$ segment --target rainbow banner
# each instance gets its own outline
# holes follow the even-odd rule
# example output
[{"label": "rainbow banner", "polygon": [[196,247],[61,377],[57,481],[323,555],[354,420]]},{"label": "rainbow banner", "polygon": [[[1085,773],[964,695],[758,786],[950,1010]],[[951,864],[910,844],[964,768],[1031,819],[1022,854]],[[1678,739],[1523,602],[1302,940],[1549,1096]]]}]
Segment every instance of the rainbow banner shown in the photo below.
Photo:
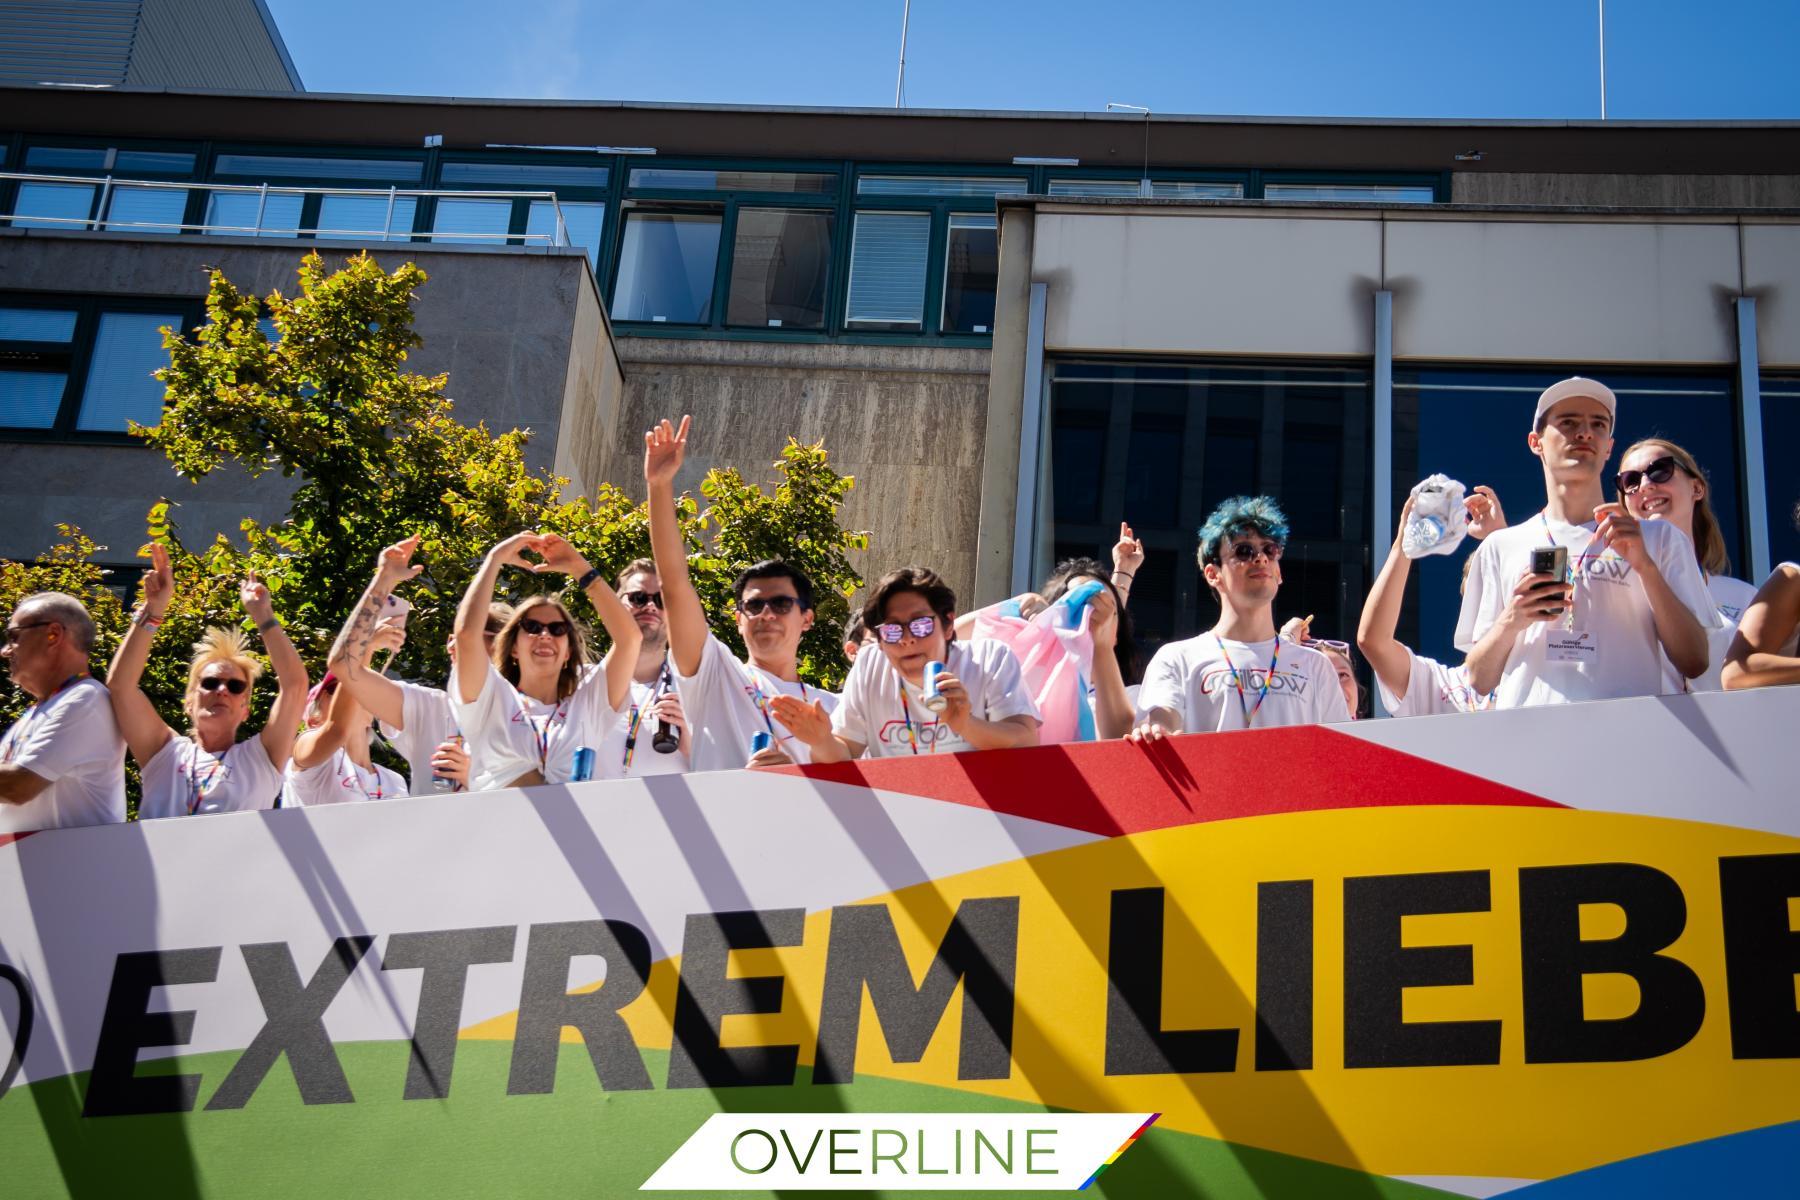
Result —
[{"label": "rainbow banner", "polygon": [[8,1195],[617,1195],[633,1194],[678,1155],[717,1191],[819,1190],[996,1192],[1080,1188],[1107,1196],[1356,1197],[1792,1194],[1800,1133],[1800,689],[1187,737],[1149,748],[1113,743],[605,783],[43,832],[0,844],[0,1172]]}]

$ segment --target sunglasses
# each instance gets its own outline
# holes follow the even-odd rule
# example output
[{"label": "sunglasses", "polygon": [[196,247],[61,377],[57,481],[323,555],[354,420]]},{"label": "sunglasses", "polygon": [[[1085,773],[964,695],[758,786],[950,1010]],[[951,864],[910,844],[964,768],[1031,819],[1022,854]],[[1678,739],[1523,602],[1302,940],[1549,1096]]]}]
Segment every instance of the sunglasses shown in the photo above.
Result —
[{"label": "sunglasses", "polygon": [[639,609],[652,606],[662,609],[663,605],[662,593],[636,590],[622,593],[621,598],[628,606]]},{"label": "sunglasses", "polygon": [[1350,644],[1344,641],[1327,639],[1309,639],[1302,644],[1311,647],[1315,647],[1333,651],[1341,654],[1347,659],[1351,659],[1351,649]]},{"label": "sunglasses", "polygon": [[198,682],[199,689],[204,692],[214,692],[223,689],[235,696],[244,694],[248,690],[249,684],[243,680],[235,678],[213,677],[202,677]]},{"label": "sunglasses", "polygon": [[534,636],[547,634],[554,638],[562,638],[569,634],[571,627],[569,621],[559,620],[544,622],[529,618],[525,618],[520,620],[520,627],[525,634]]},{"label": "sunglasses", "polygon": [[914,639],[920,639],[930,636],[938,626],[935,616],[926,615],[915,618],[904,625],[897,623],[884,623],[876,626],[876,632],[880,641],[889,644],[898,644],[908,632]]},{"label": "sunglasses", "polygon": [[17,626],[13,626],[5,628],[5,644],[10,646],[18,643],[22,638],[23,634],[29,630],[59,623],[54,621],[40,621]]},{"label": "sunglasses", "polygon": [[1278,562],[1282,556],[1284,549],[1282,544],[1270,541],[1259,545],[1248,542],[1237,542],[1231,548],[1230,557],[1241,564],[1247,564],[1253,561],[1259,554],[1265,556],[1270,562]]},{"label": "sunglasses", "polygon": [[741,601],[738,606],[743,613],[752,617],[758,616],[767,610],[778,616],[786,616],[798,606],[798,599],[794,596],[781,595],[767,598],[759,597]]},{"label": "sunglasses", "polygon": [[1650,463],[1642,470],[1627,470],[1619,472],[1616,481],[1620,494],[1630,494],[1635,492],[1645,480],[1657,484],[1667,483],[1671,478],[1678,465],[1673,456],[1664,456]]}]

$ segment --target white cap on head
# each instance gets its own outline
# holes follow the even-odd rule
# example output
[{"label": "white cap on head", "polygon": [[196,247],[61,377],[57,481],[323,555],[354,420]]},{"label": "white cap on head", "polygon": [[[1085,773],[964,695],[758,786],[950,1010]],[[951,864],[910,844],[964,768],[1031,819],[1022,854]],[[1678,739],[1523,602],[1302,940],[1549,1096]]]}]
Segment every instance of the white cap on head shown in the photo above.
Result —
[{"label": "white cap on head", "polygon": [[1540,423],[1547,412],[1563,400],[1576,397],[1587,397],[1598,401],[1604,405],[1616,424],[1617,399],[1615,393],[1604,384],[1578,376],[1574,376],[1551,385],[1539,395],[1532,423],[1532,431],[1537,432]]}]

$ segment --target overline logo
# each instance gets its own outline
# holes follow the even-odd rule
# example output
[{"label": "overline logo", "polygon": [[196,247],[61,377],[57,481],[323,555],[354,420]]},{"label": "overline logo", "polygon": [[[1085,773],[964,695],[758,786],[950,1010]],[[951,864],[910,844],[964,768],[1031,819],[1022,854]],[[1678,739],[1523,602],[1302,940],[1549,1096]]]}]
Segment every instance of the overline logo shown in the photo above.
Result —
[{"label": "overline logo", "polygon": [[1042,1114],[916,1113],[712,1114],[639,1190],[765,1191],[770,1190],[880,1190],[892,1192],[950,1190],[1080,1190],[1090,1185],[1159,1117],[1158,1113]]}]

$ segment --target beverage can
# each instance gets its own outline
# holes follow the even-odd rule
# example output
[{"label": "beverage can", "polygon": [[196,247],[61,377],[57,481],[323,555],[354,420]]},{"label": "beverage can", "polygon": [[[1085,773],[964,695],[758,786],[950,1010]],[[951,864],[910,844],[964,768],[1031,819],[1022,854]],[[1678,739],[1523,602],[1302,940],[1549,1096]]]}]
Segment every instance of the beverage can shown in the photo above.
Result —
[{"label": "beverage can", "polygon": [[764,730],[754,732],[752,740],[751,749],[753,754],[768,749],[772,741],[770,733]]},{"label": "beverage can", "polygon": [[[439,775],[434,772],[431,779],[431,786],[434,791],[440,793],[450,793],[456,791],[459,785],[456,780],[445,776]],[[464,737],[459,733],[450,735],[445,741],[461,747],[464,743]]]},{"label": "beverage can", "polygon": [[580,747],[573,752],[571,772],[571,782],[582,782],[592,780],[596,757],[594,749],[587,747]]},{"label": "beverage can", "polygon": [[928,662],[925,666],[921,703],[929,712],[940,713],[946,709],[948,701],[938,690],[938,677],[947,669],[943,662]]}]

